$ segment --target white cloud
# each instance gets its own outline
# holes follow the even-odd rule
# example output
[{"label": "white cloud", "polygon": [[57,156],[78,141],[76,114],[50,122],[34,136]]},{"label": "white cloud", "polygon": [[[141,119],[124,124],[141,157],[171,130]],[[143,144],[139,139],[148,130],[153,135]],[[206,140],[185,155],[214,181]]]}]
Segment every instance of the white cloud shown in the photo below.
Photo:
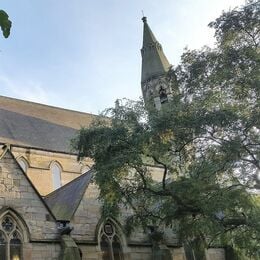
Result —
[{"label": "white cloud", "polygon": [[42,88],[40,83],[29,80],[24,81],[20,80],[15,80],[11,79],[5,75],[1,74],[3,75],[0,75],[0,82],[2,90],[2,93],[8,93],[8,96],[12,96],[16,98],[23,99],[30,101],[31,101],[42,103],[48,103],[48,95],[46,91]]}]

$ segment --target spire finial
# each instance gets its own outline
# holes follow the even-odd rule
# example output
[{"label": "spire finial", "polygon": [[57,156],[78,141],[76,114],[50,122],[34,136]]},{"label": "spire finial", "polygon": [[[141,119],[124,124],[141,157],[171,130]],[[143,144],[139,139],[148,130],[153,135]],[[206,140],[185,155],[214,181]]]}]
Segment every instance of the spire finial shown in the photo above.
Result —
[{"label": "spire finial", "polygon": [[143,18],[142,16],[142,21],[145,23],[147,23],[147,17],[145,17],[144,12],[142,9],[142,14]]}]

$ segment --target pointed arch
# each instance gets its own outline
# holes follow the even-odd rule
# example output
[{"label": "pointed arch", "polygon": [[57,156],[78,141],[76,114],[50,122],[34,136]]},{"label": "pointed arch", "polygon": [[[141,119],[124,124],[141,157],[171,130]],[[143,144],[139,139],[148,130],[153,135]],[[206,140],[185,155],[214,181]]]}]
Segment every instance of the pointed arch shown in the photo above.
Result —
[{"label": "pointed arch", "polygon": [[62,169],[63,171],[61,164],[57,161],[52,161],[50,164],[50,169],[52,177],[53,189],[55,190],[61,187],[62,186],[61,177]]},{"label": "pointed arch", "polygon": [[28,227],[23,219],[14,209],[7,207],[3,207],[0,211],[0,253],[1,259],[23,259],[23,245],[29,241],[29,231]]},{"label": "pointed arch", "polygon": [[29,167],[29,162],[22,156],[21,156],[16,159],[19,164],[25,173],[27,174],[28,169],[30,166]]},{"label": "pointed arch", "polygon": [[[22,232],[23,241],[26,242],[28,242],[30,239],[30,232],[28,227],[27,224],[23,218],[17,211],[10,207],[2,207],[0,211],[0,220],[2,220],[4,216],[9,215],[12,217],[20,229],[20,232]],[[0,227],[1,229],[1,224]]]},{"label": "pointed arch", "polygon": [[120,260],[124,260],[127,258],[125,257],[127,250],[127,245],[125,237],[122,231],[122,228],[119,222],[111,218],[108,218],[104,220],[100,220],[97,226],[96,230],[96,234],[98,243],[98,247],[102,257],[102,259]]},{"label": "pointed arch", "polygon": [[58,166],[61,170],[62,171],[63,171],[63,167],[61,163],[57,160],[52,160],[49,164],[49,168],[50,170],[53,165],[58,165]]}]

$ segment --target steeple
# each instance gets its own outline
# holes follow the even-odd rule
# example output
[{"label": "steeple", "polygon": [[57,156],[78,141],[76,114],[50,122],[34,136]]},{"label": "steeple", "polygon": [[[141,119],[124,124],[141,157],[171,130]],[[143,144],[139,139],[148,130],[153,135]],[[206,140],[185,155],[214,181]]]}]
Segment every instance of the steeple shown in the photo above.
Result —
[{"label": "steeple", "polygon": [[170,67],[171,66],[166,57],[163,51],[161,44],[158,42],[150,28],[147,22],[147,18],[143,16],[142,20],[144,25],[143,30],[143,45],[141,50],[142,56],[142,71],[141,82],[143,83],[153,77],[159,76],[163,74],[167,73]]},{"label": "steeple", "polygon": [[143,16],[143,45],[141,50],[142,58],[142,67],[141,84],[142,88],[143,96],[145,103],[153,104],[159,110],[163,103],[167,103],[169,99],[171,99],[173,93],[172,89],[172,85],[171,81],[167,77],[168,73],[171,68],[171,66],[166,57],[163,51],[161,44],[157,41],[147,22],[147,18]]}]

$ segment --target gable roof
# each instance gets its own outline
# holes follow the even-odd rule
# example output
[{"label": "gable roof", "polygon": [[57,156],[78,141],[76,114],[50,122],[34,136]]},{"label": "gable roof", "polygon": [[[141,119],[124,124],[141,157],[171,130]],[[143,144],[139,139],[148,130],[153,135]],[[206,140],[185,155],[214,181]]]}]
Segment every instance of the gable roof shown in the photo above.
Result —
[{"label": "gable roof", "polygon": [[75,137],[77,130],[83,126],[87,128],[97,116],[86,113],[44,105],[32,102],[26,101],[0,96],[0,143],[9,143],[15,145],[20,145],[37,148],[42,148],[47,150],[65,152],[71,153],[70,140]]},{"label": "gable roof", "polygon": [[6,142],[14,144],[23,145],[33,147],[46,149],[56,151],[70,152],[70,140],[76,136],[77,130],[72,128],[66,127],[59,125],[40,119],[5,110],[0,108],[0,138],[1,142],[6,143]]},{"label": "gable roof", "polygon": [[13,160],[13,162],[17,165],[21,172],[23,176],[27,181],[29,185],[32,188],[36,195],[39,199],[43,205],[50,214],[51,217],[55,220],[56,220],[55,216],[40,194],[24,171],[20,165],[17,161],[12,153],[9,148],[9,147],[6,146],[2,148],[2,153],[0,153],[0,164],[2,159],[3,160],[5,158]]},{"label": "gable roof", "polygon": [[44,199],[47,204],[55,216],[57,220],[62,221],[70,221],[79,205],[86,190],[90,182],[93,175],[93,169],[92,169],[78,177],[65,185],[46,196]]},{"label": "gable roof", "polygon": [[76,129],[80,129],[83,126],[89,126],[94,118],[98,116],[88,113],[71,110],[47,105],[18,99],[2,96],[0,96],[0,108],[3,109],[21,114],[23,115],[41,119],[46,121],[52,123],[59,125]]}]

